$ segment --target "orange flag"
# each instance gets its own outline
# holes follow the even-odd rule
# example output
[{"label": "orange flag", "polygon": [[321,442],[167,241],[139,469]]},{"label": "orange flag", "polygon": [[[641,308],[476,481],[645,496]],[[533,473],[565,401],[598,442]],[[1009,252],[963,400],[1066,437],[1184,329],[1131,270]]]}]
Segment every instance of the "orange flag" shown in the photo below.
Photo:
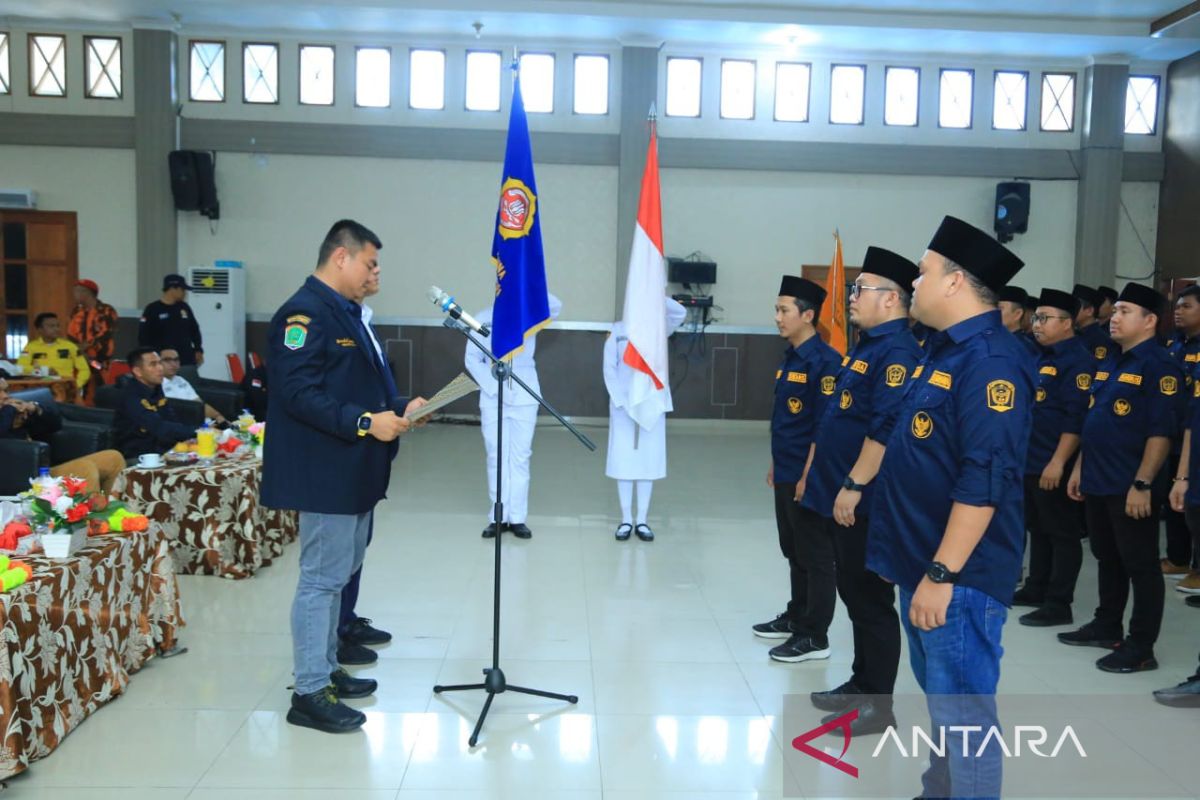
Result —
[{"label": "orange flag", "polygon": [[846,310],[846,282],[840,233],[835,232],[835,254],[827,278],[826,289],[827,295],[819,319],[819,325],[827,335],[827,343],[844,356],[848,349]]}]

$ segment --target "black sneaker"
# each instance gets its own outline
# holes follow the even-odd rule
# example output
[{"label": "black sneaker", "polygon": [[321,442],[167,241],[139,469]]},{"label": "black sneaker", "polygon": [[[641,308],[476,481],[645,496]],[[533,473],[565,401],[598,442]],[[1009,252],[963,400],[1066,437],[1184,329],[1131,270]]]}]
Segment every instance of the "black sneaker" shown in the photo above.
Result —
[{"label": "black sneaker", "polygon": [[1040,607],[1044,601],[1042,593],[1033,591],[1027,587],[1023,587],[1014,593],[1012,603],[1013,606],[1021,606]]},{"label": "black sneaker", "polygon": [[374,693],[378,687],[377,680],[353,677],[344,669],[340,668],[334,672],[330,674],[330,679],[338,698],[354,699],[366,697]]},{"label": "black sneaker", "polygon": [[497,532],[497,526],[494,522],[485,528],[482,532],[482,538],[489,539],[495,537]]},{"label": "black sneaker", "polygon": [[1020,624],[1033,627],[1046,627],[1073,624],[1072,610],[1067,606],[1046,603],[1033,611],[1020,616],[1018,620]]},{"label": "black sneaker", "polygon": [[360,666],[374,663],[378,658],[378,654],[369,648],[340,638],[337,649],[337,660],[339,664],[351,666]]},{"label": "black sneaker", "polygon": [[1154,699],[1161,704],[1174,707],[1200,708],[1200,672],[1174,687],[1157,690],[1153,692]]},{"label": "black sneaker", "polygon": [[1151,648],[1136,645],[1126,640],[1118,643],[1113,652],[1099,659],[1095,664],[1100,670],[1113,673],[1126,674],[1136,672],[1154,670],[1159,666]]},{"label": "black sneaker", "polygon": [[849,707],[853,704],[857,696],[861,696],[862,690],[851,681],[850,679],[834,689],[810,693],[810,699],[815,708],[826,711],[840,711]]},{"label": "black sneaker", "polygon": [[322,689],[307,695],[293,694],[289,711],[286,718],[290,724],[310,728],[328,733],[340,733],[349,732],[359,729],[366,721],[366,715],[341,703],[333,686],[328,686]]},{"label": "black sneaker", "polygon": [[1093,620],[1074,631],[1057,634],[1057,639],[1062,643],[1074,646],[1100,647],[1106,649],[1114,649],[1123,637],[1122,630],[1107,628],[1101,623]]},{"label": "black sneaker", "polygon": [[348,642],[361,645],[380,645],[391,641],[393,637],[390,633],[374,627],[371,624],[372,620],[368,618],[356,617],[355,621],[351,624],[341,638]]},{"label": "black sneaker", "polygon": [[1184,602],[1188,606],[1194,608],[1200,608],[1200,595],[1193,595],[1185,598]]},{"label": "black sneaker", "polygon": [[519,539],[530,539],[532,536],[532,532],[528,526],[524,523],[511,523],[506,526],[506,529]]},{"label": "black sneaker", "polygon": [[790,620],[786,614],[779,614],[771,621],[753,625],[752,629],[755,635],[767,639],[786,639],[791,637],[793,632]]},{"label": "black sneaker", "polygon": [[769,652],[770,659],[787,663],[797,663],[809,660],[827,659],[832,653],[827,641],[819,642],[807,635],[793,634],[785,643],[772,648]]},{"label": "black sneaker", "polygon": [[[890,703],[890,698],[886,701],[864,700],[861,694],[856,700],[858,713],[857,717],[849,723],[850,731],[852,737],[882,733],[890,727],[896,726],[897,722]],[[822,718],[822,724],[827,724],[842,716],[843,712],[836,711]],[[829,731],[827,735],[843,735],[843,731],[839,727]]]}]

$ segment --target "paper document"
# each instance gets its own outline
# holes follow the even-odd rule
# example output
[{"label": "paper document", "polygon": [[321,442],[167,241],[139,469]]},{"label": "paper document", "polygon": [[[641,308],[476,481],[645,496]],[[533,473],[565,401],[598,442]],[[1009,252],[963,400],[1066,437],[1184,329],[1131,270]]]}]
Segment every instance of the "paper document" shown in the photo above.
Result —
[{"label": "paper document", "polygon": [[429,399],[427,404],[404,416],[411,421],[417,421],[461,398],[466,396],[479,389],[474,380],[465,373],[461,373]]}]

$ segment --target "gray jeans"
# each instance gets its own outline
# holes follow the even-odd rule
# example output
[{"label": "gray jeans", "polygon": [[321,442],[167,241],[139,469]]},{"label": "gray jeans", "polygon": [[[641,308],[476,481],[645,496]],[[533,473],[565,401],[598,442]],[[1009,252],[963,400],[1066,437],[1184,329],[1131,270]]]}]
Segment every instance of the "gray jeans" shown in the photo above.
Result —
[{"label": "gray jeans", "polygon": [[352,575],[362,565],[373,511],[356,515],[325,514],[301,512],[299,516],[300,574],[291,614],[294,661],[295,691],[299,694],[309,694],[329,685],[331,673],[338,669],[336,654],[341,591]]}]

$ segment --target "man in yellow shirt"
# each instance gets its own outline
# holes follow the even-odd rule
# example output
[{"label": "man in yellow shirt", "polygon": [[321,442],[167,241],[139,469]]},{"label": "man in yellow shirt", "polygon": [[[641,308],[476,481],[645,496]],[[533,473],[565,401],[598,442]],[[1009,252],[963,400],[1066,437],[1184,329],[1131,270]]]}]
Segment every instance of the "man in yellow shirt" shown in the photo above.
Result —
[{"label": "man in yellow shirt", "polygon": [[91,375],[90,368],[85,358],[75,343],[60,336],[61,328],[57,315],[52,312],[46,312],[38,315],[35,320],[35,326],[40,338],[29,340],[17,363],[25,373],[31,373],[41,367],[48,367],[52,373],[62,377],[72,379],[80,390],[86,385]]}]

